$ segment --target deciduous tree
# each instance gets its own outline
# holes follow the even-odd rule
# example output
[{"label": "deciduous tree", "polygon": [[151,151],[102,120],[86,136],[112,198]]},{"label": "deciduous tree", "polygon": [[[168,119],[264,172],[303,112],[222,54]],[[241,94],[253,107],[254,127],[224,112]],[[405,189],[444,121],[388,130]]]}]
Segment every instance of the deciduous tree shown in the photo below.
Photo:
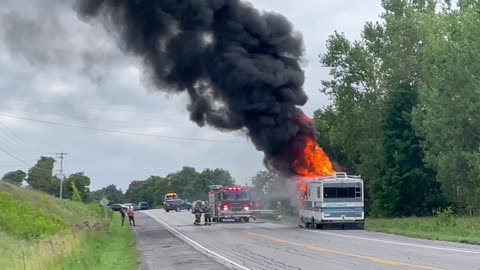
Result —
[{"label": "deciduous tree", "polygon": [[34,189],[46,192],[52,194],[54,185],[55,186],[53,174],[54,162],[56,161],[50,157],[42,157],[37,162],[35,166],[30,169],[26,180],[29,186]]},{"label": "deciduous tree", "polygon": [[1,180],[20,186],[25,179],[26,175],[27,175],[24,171],[20,170],[15,171],[9,172],[4,175]]}]

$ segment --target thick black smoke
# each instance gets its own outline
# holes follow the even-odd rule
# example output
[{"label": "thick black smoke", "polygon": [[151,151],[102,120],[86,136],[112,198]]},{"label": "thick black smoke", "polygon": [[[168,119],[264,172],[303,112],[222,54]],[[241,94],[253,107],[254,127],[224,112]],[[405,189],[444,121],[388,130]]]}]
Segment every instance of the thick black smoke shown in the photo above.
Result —
[{"label": "thick black smoke", "polygon": [[303,40],[284,16],[272,13],[261,13],[247,3],[239,0],[161,0],[157,1],[97,0],[77,1],[76,8],[82,19],[97,18],[116,39],[122,49],[128,53],[141,57],[147,71],[159,90],[174,92],[188,92],[191,101],[188,107],[190,118],[200,126],[208,125],[223,130],[236,130],[245,129],[258,150],[265,152],[265,164],[284,173],[292,172],[287,150],[287,145],[299,130],[299,126],[291,119],[300,111],[297,107],[305,104],[307,97],[302,88],[304,81],[304,74],[299,64],[303,51]]}]

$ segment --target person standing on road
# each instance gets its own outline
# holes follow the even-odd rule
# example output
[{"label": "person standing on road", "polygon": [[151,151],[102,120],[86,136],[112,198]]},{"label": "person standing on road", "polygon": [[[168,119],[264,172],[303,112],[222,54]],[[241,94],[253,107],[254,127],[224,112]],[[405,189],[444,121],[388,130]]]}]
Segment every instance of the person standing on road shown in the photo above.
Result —
[{"label": "person standing on road", "polygon": [[201,221],[202,212],[200,206],[199,208],[198,203],[195,203],[192,212],[195,216],[194,226],[195,225],[200,225]]},{"label": "person standing on road", "polygon": [[210,227],[211,223],[212,210],[208,202],[207,201],[204,209],[204,215],[205,225],[209,225]]},{"label": "person standing on road", "polygon": [[120,210],[121,218],[121,225],[124,226],[124,223],[126,216],[127,209],[122,207]]},{"label": "person standing on road", "polygon": [[137,226],[135,224],[134,215],[134,211],[133,206],[130,206],[128,210],[127,209],[127,213],[129,220],[130,225],[131,227],[133,223],[133,226]]}]

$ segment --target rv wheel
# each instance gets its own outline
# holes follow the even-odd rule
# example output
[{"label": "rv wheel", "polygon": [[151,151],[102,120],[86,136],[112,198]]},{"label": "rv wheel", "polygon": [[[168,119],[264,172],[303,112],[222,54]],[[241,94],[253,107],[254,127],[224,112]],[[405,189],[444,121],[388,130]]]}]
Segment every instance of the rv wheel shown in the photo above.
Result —
[{"label": "rv wheel", "polygon": [[245,217],[244,220],[244,222],[249,222],[250,221],[248,217]]}]

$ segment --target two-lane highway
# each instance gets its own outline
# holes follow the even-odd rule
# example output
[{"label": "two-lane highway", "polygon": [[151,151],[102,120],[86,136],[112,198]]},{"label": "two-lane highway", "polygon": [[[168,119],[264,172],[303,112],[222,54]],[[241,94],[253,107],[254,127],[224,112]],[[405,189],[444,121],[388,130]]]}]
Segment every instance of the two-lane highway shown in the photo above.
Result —
[{"label": "two-lane highway", "polygon": [[439,270],[443,269],[462,270],[480,270],[480,246],[408,238],[392,235],[355,230],[330,230],[326,231],[301,229],[296,226],[257,222],[245,223],[215,223],[211,226],[193,226],[194,216],[189,212],[173,212],[167,213],[162,210],[151,210],[144,213],[155,219],[161,225],[166,227],[198,249],[221,261],[226,262],[237,269],[250,270],[262,269],[269,270],[277,269],[286,270],[300,269],[304,270],[315,269],[341,270],[348,269],[422,269]]}]

